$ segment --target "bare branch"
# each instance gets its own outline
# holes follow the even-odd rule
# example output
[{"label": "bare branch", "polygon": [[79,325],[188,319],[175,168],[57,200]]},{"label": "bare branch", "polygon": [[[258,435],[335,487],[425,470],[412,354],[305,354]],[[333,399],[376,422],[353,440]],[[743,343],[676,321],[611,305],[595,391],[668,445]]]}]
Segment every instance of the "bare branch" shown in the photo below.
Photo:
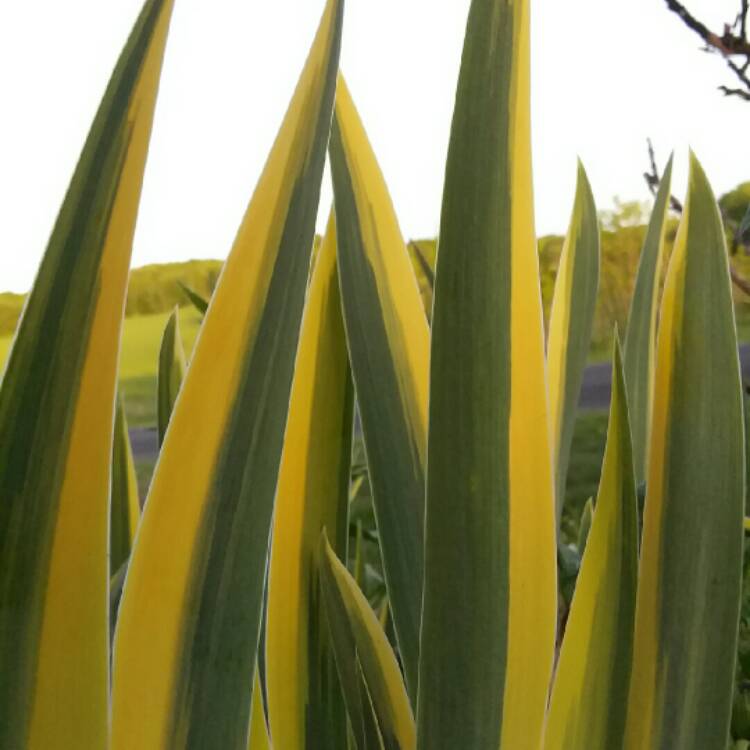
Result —
[{"label": "bare branch", "polygon": [[731,88],[723,85],[718,88],[724,96],[729,97],[738,97],[746,101],[750,101],[750,92],[741,89],[735,88]]},{"label": "bare branch", "polygon": [[[701,38],[707,51],[722,54],[727,65],[738,79],[744,88],[732,88],[722,85],[719,90],[726,96],[734,96],[750,102],[750,78],[747,74],[750,64],[750,42],[747,35],[750,0],[740,0],[740,10],[732,23],[725,24],[722,34],[715,33],[699,20],[678,0],[665,0],[668,9],[677,15],[686,26]],[[739,63],[732,59],[738,57],[744,58],[743,62]]]},{"label": "bare branch", "polygon": [[[651,171],[647,172],[643,175],[651,194],[655,197],[661,182],[661,177],[656,163],[656,159],[652,141],[649,137],[647,140],[650,165]],[[677,213],[682,213],[683,209],[682,203],[673,195],[670,195],[670,208]]]}]

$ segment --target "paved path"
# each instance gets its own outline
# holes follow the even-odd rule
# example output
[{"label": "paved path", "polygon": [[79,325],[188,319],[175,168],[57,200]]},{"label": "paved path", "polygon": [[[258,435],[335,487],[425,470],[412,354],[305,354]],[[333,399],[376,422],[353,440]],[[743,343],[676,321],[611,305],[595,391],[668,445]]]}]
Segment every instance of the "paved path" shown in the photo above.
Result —
[{"label": "paved path", "polygon": [[[586,368],[583,381],[579,406],[585,409],[606,409],[609,403],[611,392],[611,363],[597,363]],[[155,429],[137,428],[129,430],[134,455],[136,459],[153,459],[157,453],[157,434]],[[743,376],[750,378],[750,345],[746,344],[740,347],[740,354]]]},{"label": "paved path", "polygon": [[[579,406],[586,409],[604,409],[608,407],[611,394],[611,363],[599,363],[586,368],[583,381]],[[740,358],[743,377],[750,378],[750,344],[745,344],[740,347]]]}]

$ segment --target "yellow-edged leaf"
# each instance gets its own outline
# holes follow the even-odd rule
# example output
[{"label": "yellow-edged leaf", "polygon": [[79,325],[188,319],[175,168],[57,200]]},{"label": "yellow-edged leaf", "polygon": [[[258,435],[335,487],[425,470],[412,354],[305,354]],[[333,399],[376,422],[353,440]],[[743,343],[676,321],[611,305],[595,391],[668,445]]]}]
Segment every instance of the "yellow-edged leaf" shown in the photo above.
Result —
[{"label": "yellow-edged leaf", "polygon": [[321,580],[337,663],[350,661],[352,657],[352,643],[368,691],[384,750],[411,750],[416,747],[416,734],[414,721],[400,668],[380,622],[349,572],[336,556],[323,533],[320,545]]},{"label": "yellow-edged leaf", "polygon": [[110,576],[114,576],[129,556],[140,516],[140,508],[137,479],[122,399],[118,397],[116,407],[112,465],[110,527]]},{"label": "yellow-edged leaf", "polygon": [[646,477],[646,461],[653,396],[656,349],[657,318],[661,271],[664,263],[666,223],[671,194],[672,156],[670,158],[661,180],[639,262],[628,320],[627,333],[624,346],[624,359],[625,375],[632,425],[634,458],[637,482],[643,482]]},{"label": "yellow-edged leaf", "polygon": [[335,89],[343,7],[341,0],[329,0],[300,81],[214,292],[158,460],[131,560],[115,637],[112,721],[114,750],[173,748],[247,748],[252,686],[258,644],[270,526],[310,260],[316,214]]},{"label": "yellow-edged leaf", "polygon": [[706,177],[695,157],[691,156],[688,196],[669,266],[661,304],[654,396],[649,445],[647,485],[641,549],[632,676],[630,688],[625,748],[633,750],[649,747],[694,750],[725,747],[728,734],[734,678],[742,570],[745,469],[742,390],[725,237],[716,202]]},{"label": "yellow-edged leaf", "polygon": [[608,433],[600,485],[555,676],[545,734],[544,750],[617,750],[623,747],[623,741],[631,667],[638,559],[638,519],[631,439],[625,385],[619,343],[615,340],[613,363],[613,384]]},{"label": "yellow-edged leaf", "polygon": [[275,745],[290,750],[323,747],[343,747],[346,740],[346,717],[320,596],[317,559],[321,531],[329,529],[338,555],[347,557],[349,480],[351,450],[353,395],[341,310],[336,263],[336,227],[332,215],[322,246],[317,254],[304,312],[276,500],[269,580],[266,659],[266,678],[271,734]]},{"label": "yellow-edged leaf", "polygon": [[247,750],[271,750],[263,703],[262,688],[257,670],[256,671],[253,688],[249,738]]},{"label": "yellow-edged leaf", "polygon": [[437,260],[432,327],[426,525],[425,580],[420,649],[418,744],[421,750],[454,750],[458,747],[486,750],[539,750],[555,647],[556,603],[555,525],[537,247],[534,234],[530,137],[529,0],[473,0],[470,9],[448,154]]},{"label": "yellow-edged leaf", "polygon": [[172,8],[171,0],[147,0],[109,82],[61,208],[13,343],[0,393],[0,748],[31,750],[105,748],[108,742],[109,634],[108,630],[109,536],[108,516],[118,350],[133,236],[165,44]]},{"label": "yellow-edged leaf", "polygon": [[591,341],[599,277],[599,230],[595,202],[583,165],[579,161],[576,196],[569,229],[562,249],[551,309],[547,359],[548,367],[553,465],[555,476],[555,493],[558,527],[562,514],[568,467],[580,390]]},{"label": "yellow-edged leaf", "polygon": [[344,318],[353,377],[357,393],[384,568],[401,657],[412,700],[417,697],[419,624],[422,589],[425,454],[426,450],[429,331],[415,277],[385,182],[345,83],[340,76],[332,127],[330,151],[338,235],[338,262]]}]

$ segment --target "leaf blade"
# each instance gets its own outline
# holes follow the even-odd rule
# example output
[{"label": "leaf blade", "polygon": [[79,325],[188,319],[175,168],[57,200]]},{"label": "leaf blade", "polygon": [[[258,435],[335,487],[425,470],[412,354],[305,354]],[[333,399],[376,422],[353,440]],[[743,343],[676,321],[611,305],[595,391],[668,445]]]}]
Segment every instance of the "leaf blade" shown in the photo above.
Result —
[{"label": "leaf blade", "polygon": [[320,598],[317,562],[320,535],[324,528],[330,529],[338,556],[347,557],[349,485],[353,407],[353,392],[341,312],[336,263],[336,226],[332,215],[315,263],[304,314],[277,492],[269,577],[266,673],[269,718],[274,744],[290,749],[322,746],[339,748],[346,740],[346,719]]},{"label": "leaf blade", "polygon": [[[116,635],[113,695],[113,747],[206,747],[247,748],[251,679],[255,667],[272,509],[303,305],[335,85],[343,7],[339,0],[328,0],[302,75],[209,306],[156,468],[124,590]],[[165,550],[164,537],[174,542]]]},{"label": "leaf blade", "polygon": [[159,361],[157,379],[157,431],[159,448],[163,443],[165,438],[171,415],[185,375],[186,365],[186,359],[179,328],[178,308],[174,308],[168,319],[162,337],[159,354]]},{"label": "leaf blade", "polygon": [[[337,632],[343,627],[348,633],[347,641],[354,643],[361,668],[370,696],[385,750],[410,750],[416,747],[416,732],[408,696],[400,668],[386,636],[375,614],[346,567],[339,561],[324,535],[321,539],[321,577],[329,622],[333,621],[332,632]],[[340,649],[335,645],[338,661]]]},{"label": "leaf blade", "polygon": [[668,746],[690,748],[721,747],[725,743],[729,726],[740,597],[744,487],[744,447],[742,393],[725,239],[715,199],[702,168],[692,154],[688,195],[662,298],[641,555],[632,676],[625,747]]},{"label": "leaf blade", "polygon": [[559,528],[563,507],[567,474],[580,390],[591,340],[599,279],[600,252],[599,231],[596,207],[590,185],[583,165],[579,162],[575,200],[569,228],[562,250],[551,310],[547,358],[552,428],[553,465],[555,473],[557,523]]},{"label": "leaf blade", "polygon": [[[529,3],[475,0],[470,9],[448,157],[438,253],[432,331],[425,568],[418,719],[418,746],[427,750],[465,746],[482,749],[539,747],[553,657],[556,621],[555,531],[538,262],[533,227],[529,113]],[[531,575],[536,586],[523,586]]]},{"label": "leaf blade", "polygon": [[108,497],[119,339],[132,241],[172,3],[149,0],[143,7],[113,73],[84,146],[19,325],[0,390],[0,672],[0,744],[4,747],[105,747],[107,742],[109,638],[107,616],[108,588]]},{"label": "leaf blade", "polygon": [[630,406],[636,476],[639,483],[646,479],[646,458],[648,449],[649,427],[653,398],[660,271],[665,261],[666,219],[670,201],[673,157],[670,157],[661,181],[651,216],[638,267],[628,320],[624,351],[625,376]]},{"label": "leaf blade", "polygon": [[118,397],[116,406],[114,442],[113,449],[110,524],[110,577],[114,575],[129,557],[140,515],[140,506],[137,479],[122,399]]},{"label": "leaf blade", "polygon": [[622,748],[630,678],[638,562],[638,526],[636,493],[628,410],[619,341],[615,340],[613,359],[613,387],[606,447],[598,495],[555,676],[545,732],[545,750],[588,748],[592,750],[614,750]]},{"label": "leaf blade", "polygon": [[329,148],[333,177],[339,247],[338,258],[344,317],[353,376],[356,387],[383,556],[384,569],[409,692],[414,700],[417,692],[420,606],[423,562],[424,466],[426,446],[429,333],[416,280],[385,183],[344,80],[340,77]]}]

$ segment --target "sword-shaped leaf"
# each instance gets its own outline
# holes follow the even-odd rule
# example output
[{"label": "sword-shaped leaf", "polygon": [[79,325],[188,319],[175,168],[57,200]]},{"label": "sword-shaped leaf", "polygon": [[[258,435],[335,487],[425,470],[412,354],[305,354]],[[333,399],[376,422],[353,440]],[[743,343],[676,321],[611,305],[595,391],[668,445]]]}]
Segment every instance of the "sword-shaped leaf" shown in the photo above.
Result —
[{"label": "sword-shaped leaf", "polygon": [[140,507],[136,472],[128,432],[128,428],[123,406],[122,399],[118,397],[116,407],[112,465],[110,528],[110,577],[115,575],[129,557],[140,515]]},{"label": "sword-shaped leaf", "polygon": [[638,560],[638,518],[629,420],[619,341],[615,340],[613,363],[613,384],[607,440],[599,489],[555,676],[545,734],[544,750],[621,750],[623,744],[631,666]]},{"label": "sword-shaped leaf", "polygon": [[346,568],[337,558],[324,534],[321,539],[320,550],[321,579],[325,602],[337,660],[347,661],[354,645],[359,666],[371,700],[384,750],[413,750],[416,746],[416,735],[414,721],[400,668],[383,629],[367,600]]},{"label": "sword-shaped leaf", "polygon": [[340,77],[332,128],[330,150],[337,222],[339,270],[346,333],[362,425],[386,579],[400,651],[410,695],[415,701],[417,688],[419,626],[422,590],[424,495],[429,347],[429,331],[416,280],[387,188],[361,122],[345,84]]},{"label": "sword-shaped leaf", "polygon": [[164,441],[172,412],[184,378],[186,366],[185,352],[179,330],[178,309],[176,307],[168,318],[161,340],[157,378],[157,423],[158,443],[160,448]]},{"label": "sword-shaped leaf", "polygon": [[253,674],[256,662],[270,526],[310,260],[316,214],[335,89],[343,7],[341,0],[329,0],[300,80],[209,306],[155,471],[126,582],[115,640],[113,696],[113,748],[223,748],[247,748]]},{"label": "sword-shaped leaf", "polygon": [[172,4],[171,0],[149,0],[144,6],[111,77],[70,184],[18,328],[0,391],[0,708],[0,748],[103,748],[107,746],[109,666],[108,597],[109,493],[118,352],[132,242]]},{"label": "sword-shaped leaf", "polygon": [[639,483],[646,479],[646,460],[653,395],[658,303],[661,271],[664,262],[666,221],[671,192],[672,158],[670,157],[659,187],[639,262],[628,321],[624,350],[625,381],[627,387],[633,437],[633,447],[636,477]]},{"label": "sword-shaped leaf", "polygon": [[247,750],[271,750],[271,746],[269,738],[263,702],[262,689],[257,669],[253,685],[252,704],[251,709],[249,738]]},{"label": "sword-shaped leaf", "polygon": [[691,155],[688,197],[668,269],[661,308],[640,565],[633,662],[625,746],[634,750],[646,747],[691,749],[724,748],[728,734],[735,663],[741,585],[745,470],[742,396],[736,334],[725,238],[716,202],[706,177],[695,157]]},{"label": "sword-shaped leaf", "polygon": [[342,318],[336,263],[336,225],[331,217],[322,246],[318,252],[305,307],[276,498],[269,580],[266,659],[266,679],[271,733],[275,746],[296,750],[322,747],[339,748],[346,743],[346,717],[320,595],[317,559],[321,532],[328,528],[337,554],[346,560],[348,531],[349,475],[351,452],[353,393]]},{"label": "sword-shaped leaf", "polygon": [[473,0],[470,10],[449,147],[438,249],[432,326],[424,600],[421,640],[418,721],[419,747],[423,750],[483,750],[539,748],[553,658],[556,622],[555,527],[538,258],[534,233],[530,137],[529,48],[529,0]]},{"label": "sword-shaped leaf", "polygon": [[178,280],[177,283],[180,288],[196,310],[202,315],[206,314],[209,304],[209,300],[205,298],[189,286]]},{"label": "sword-shaped leaf", "polygon": [[590,346],[599,280],[599,230],[595,202],[583,165],[579,163],[576,195],[568,233],[564,243],[557,274],[551,311],[547,358],[548,366],[553,466],[555,474],[557,522],[559,526],[562,513],[568,467],[581,384]]}]

